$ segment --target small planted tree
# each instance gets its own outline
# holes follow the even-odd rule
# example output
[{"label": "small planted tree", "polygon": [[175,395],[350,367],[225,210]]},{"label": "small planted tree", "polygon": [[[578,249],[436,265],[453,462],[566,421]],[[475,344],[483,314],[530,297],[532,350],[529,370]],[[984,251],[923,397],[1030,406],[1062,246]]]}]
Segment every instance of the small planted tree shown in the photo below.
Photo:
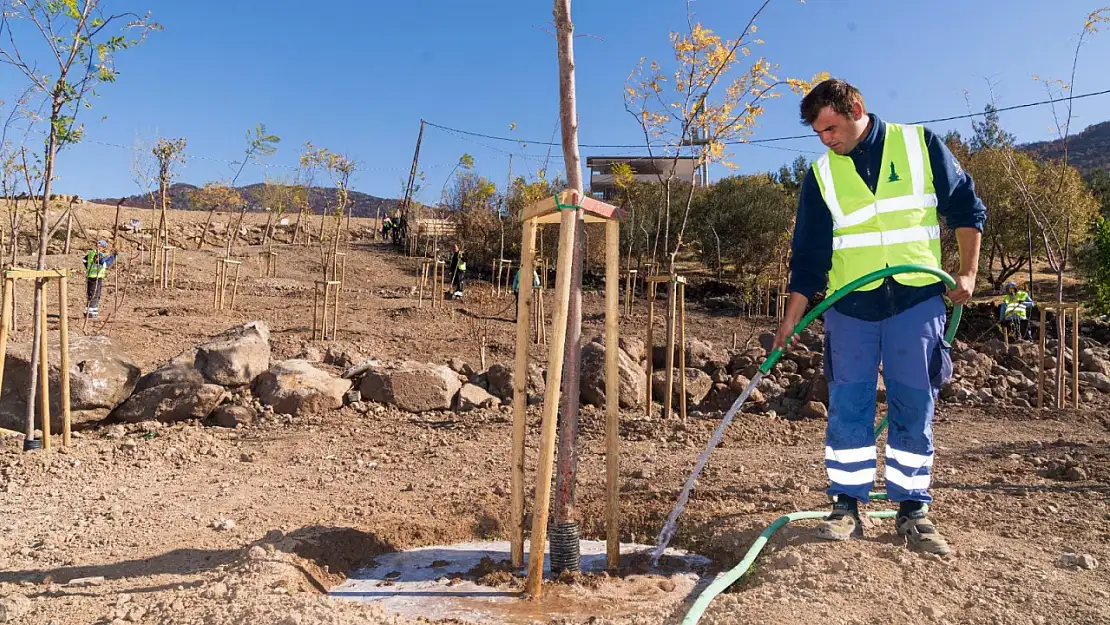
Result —
[{"label": "small planted tree", "polygon": [[[302,218],[313,211],[312,204],[312,194],[317,173],[322,165],[326,150],[322,148],[317,148],[310,142],[305,142],[304,150],[300,156],[297,175],[302,188],[302,195],[296,198],[299,211],[292,242],[297,243],[298,235],[302,229]],[[308,230],[309,226],[306,220],[304,227],[305,231],[305,243],[310,245],[312,238]],[[320,235],[323,235],[323,228],[321,223]]]},{"label": "small planted tree", "polygon": [[[749,140],[768,101],[780,97],[784,87],[801,96],[818,82],[827,78],[827,73],[818,74],[808,81],[793,78],[779,79],[776,75],[777,67],[761,56],[743,68],[741,61],[752,56],[752,47],[764,43],[756,37],[757,27],[755,21],[770,2],[765,0],[751,17],[737,39],[724,39],[694,20],[689,0],[687,4],[689,31],[670,34],[674,55],[673,69],[665,70],[660,62],[643,59],[625,82],[625,109],[640,125],[659,185],[663,188],[664,211],[656,227],[652,258],[655,263],[661,229],[663,247],[667,252],[668,268],[673,273],[677,256],[683,247],[686,228],[693,200],[697,173],[713,163],[734,166],[727,146]],[[685,155],[692,158],[693,174],[680,205],[681,211],[673,244],[671,239],[672,223],[675,217],[673,191],[679,172],[678,162]]]},{"label": "small planted tree", "polygon": [[202,249],[205,244],[214,214],[218,211],[224,211],[231,212],[241,207],[246,202],[240,193],[228,184],[211,182],[189,193],[189,202],[193,207],[201,209],[208,208],[208,213],[204,227],[197,243],[197,250]]},{"label": "small planted tree", "polygon": [[[280,139],[277,135],[268,134],[264,124],[260,123],[246,133],[246,146],[243,160],[239,163],[239,167],[230,184],[233,189],[246,164],[250,162],[260,162],[261,158],[273,155],[276,151]],[[241,229],[248,203],[243,201],[234,228],[229,234],[228,243],[225,257],[230,259]]]},{"label": "small planted tree", "polygon": [[[141,42],[150,31],[161,28],[147,17],[131,13],[107,14],[103,9],[101,0],[4,0],[0,7],[0,29],[8,33],[8,44],[0,44],[0,60],[15,68],[30,84],[33,95],[44,98],[47,114],[43,156],[43,188],[39,212],[39,236],[36,268],[45,269],[49,229],[47,213],[58,151],[82,138],[83,128],[77,121],[78,112],[88,105],[98,86],[112,82],[116,79],[115,58],[117,53]],[[31,354],[25,437],[27,441],[34,440],[34,399],[36,395],[40,337],[45,330],[39,321],[44,315],[35,315]],[[37,280],[34,292],[34,309],[39,310],[42,305],[43,280]]]},{"label": "small planted tree", "polygon": [[342,229],[344,213],[350,205],[349,189],[350,179],[356,168],[354,161],[344,155],[329,152],[325,152],[324,164],[330,175],[336,190],[336,198],[333,213],[336,220],[335,236],[332,247],[333,257],[338,252]]},{"label": "small planted tree", "polygon": [[160,214],[158,228],[158,240],[160,245],[165,246],[169,245],[169,234],[168,211],[171,204],[169,193],[170,188],[176,175],[176,166],[185,162],[184,152],[187,141],[185,137],[174,139],[160,138],[151,151],[157,164],[157,177],[159,188],[159,200]]}]

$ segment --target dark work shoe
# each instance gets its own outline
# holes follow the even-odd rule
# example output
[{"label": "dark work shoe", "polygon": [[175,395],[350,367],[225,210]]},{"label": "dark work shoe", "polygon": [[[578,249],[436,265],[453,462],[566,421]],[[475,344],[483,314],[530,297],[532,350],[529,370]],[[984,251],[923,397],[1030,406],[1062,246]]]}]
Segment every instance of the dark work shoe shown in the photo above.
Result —
[{"label": "dark work shoe", "polygon": [[858,511],[858,507],[855,502],[849,499],[850,503],[838,501],[834,506],[832,512],[817,526],[816,535],[820,539],[840,541],[847,540],[853,537],[859,538],[863,536],[863,530]]},{"label": "dark work shoe", "polygon": [[940,555],[946,555],[950,553],[950,549],[946,541],[932,522],[927,517],[924,510],[919,510],[906,516],[899,516],[896,520],[896,526],[898,534],[906,538],[907,544],[911,550]]}]

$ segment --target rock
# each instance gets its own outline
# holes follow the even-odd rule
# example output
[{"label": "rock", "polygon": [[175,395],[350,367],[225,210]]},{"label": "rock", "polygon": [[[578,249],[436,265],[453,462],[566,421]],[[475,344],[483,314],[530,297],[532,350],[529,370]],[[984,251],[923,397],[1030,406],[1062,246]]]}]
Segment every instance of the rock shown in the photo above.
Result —
[{"label": "rock", "polygon": [[1098,568],[1098,560],[1093,556],[1086,554],[1080,554],[1076,560],[1078,567],[1087,570],[1092,570]]},{"label": "rock", "polygon": [[119,424],[115,424],[106,428],[104,436],[108,439],[115,440],[122,440],[126,435],[126,430],[124,426]]},{"label": "rock", "polygon": [[324,356],[319,346],[312,344],[305,344],[295,357],[301,359],[311,362],[323,362]]},{"label": "rock", "polygon": [[1084,371],[1079,373],[1079,378],[1081,382],[1084,382],[1101,392],[1106,393],[1110,392],[1110,377],[1104,374],[1095,372],[1088,372]]},{"label": "rock", "polygon": [[[602,343],[590,342],[582,347],[580,366],[581,374],[580,383],[581,403],[602,407],[605,407],[606,395],[605,370],[606,348]],[[620,408],[634,408],[643,404],[645,393],[644,385],[645,379],[644,371],[638,363],[622,350],[617,349],[618,397]]]},{"label": "rock", "polygon": [[1060,555],[1057,561],[1058,565],[1065,568],[1077,567],[1078,561],[1076,553],[1066,552]]},{"label": "rock", "polygon": [[1104,375],[1110,375],[1110,363],[1105,359],[1098,356],[1088,349],[1081,352],[1081,367],[1083,371],[1098,373]]},{"label": "rock", "polygon": [[822,373],[813,377],[808,384],[804,398],[807,401],[817,402],[828,405],[829,401],[829,390],[827,378]]},{"label": "rock", "polygon": [[803,405],[798,414],[801,418],[808,419],[828,419],[828,412],[825,405],[816,401],[808,401]]},{"label": "rock", "polygon": [[197,347],[195,367],[206,379],[212,383],[228,387],[244,386],[251,383],[255,377],[268,369],[270,365],[269,327],[262,321],[251,321],[244,325],[231,328]]},{"label": "rock", "polygon": [[775,337],[775,333],[771,332],[764,332],[759,335],[758,340],[759,344],[765,352],[770,352],[774,343]]},{"label": "rock", "polygon": [[738,394],[743,392],[743,391],[750,383],[750,379],[740,374],[736,374],[729,382],[729,388]]},{"label": "rock", "polygon": [[[495,362],[486,372],[480,373],[473,377],[471,382],[479,386],[483,386],[492,394],[504,403],[512,402],[513,392],[513,373],[511,368]],[[542,396],[546,390],[546,384],[544,374],[544,370],[532,362],[529,366],[526,390],[529,396]]]},{"label": "rock", "polygon": [[273,407],[276,413],[299,415],[320,413],[339,408],[343,405],[343,395],[353,386],[350,380],[335,377],[313,366],[305,360],[292,359],[275,363],[255,379],[252,385],[252,393],[265,404]]},{"label": "rock", "polygon": [[11,623],[22,622],[22,617],[31,611],[32,607],[32,603],[30,599],[20,594],[12,593],[0,600],[0,623]]},{"label": "rock", "polygon": [[703,369],[707,367],[712,363],[723,363],[728,361],[723,352],[716,351],[710,342],[691,337],[686,348],[686,366],[694,368]]},{"label": "rock", "polygon": [[225,388],[212,384],[182,384],[163,384],[135,393],[111,413],[110,417],[115,420],[136,423],[150,419],[165,422],[175,422],[190,419],[204,419],[215,410],[225,395]]},{"label": "rock", "polygon": [[[444,365],[433,365],[408,361],[399,365],[371,370],[363,377],[359,387],[363,398],[380,403],[393,405],[408,412],[423,412],[433,410],[449,410],[456,394],[461,387],[457,374]],[[511,377],[509,386],[511,398]]]},{"label": "rock", "polygon": [[1066,469],[1066,477],[1068,481],[1084,481],[1088,479],[1088,473],[1084,468],[1077,466],[1073,466]]},{"label": "rock", "polygon": [[[686,401],[688,405],[699,405],[706,397],[713,385],[712,380],[709,375],[699,369],[689,367],[685,370],[686,380]],[[665,371],[655,371],[652,377],[652,394],[655,399],[662,402],[666,396],[666,376]],[[674,369],[673,402],[676,406],[684,399],[680,396],[679,370]]]},{"label": "rock", "polygon": [[495,397],[479,386],[467,383],[463,385],[458,393],[457,400],[457,411],[467,411],[495,406],[500,404],[500,400]]},{"label": "rock", "polygon": [[645,344],[643,340],[637,337],[625,336],[621,336],[618,340],[618,347],[634,362],[638,364],[644,361],[645,355]]},{"label": "rock", "polygon": [[332,344],[327,347],[322,360],[325,364],[345,369],[350,367],[365,360],[365,356],[356,349],[348,346]]},{"label": "rock", "polygon": [[475,373],[472,367],[464,361],[453,356],[447,363],[449,368],[459,374],[469,377]]},{"label": "rock", "polygon": [[211,419],[217,426],[227,428],[235,428],[240,425],[247,426],[252,424],[257,417],[257,412],[252,408],[248,406],[238,405],[219,406],[211,415]]},{"label": "rock", "polygon": [[195,367],[196,355],[196,348],[192,348],[174,357],[164,365],[140,378],[135,388],[135,393],[164,384],[185,384],[200,385],[208,383]]},{"label": "rock", "polygon": [[[108,336],[76,336],[71,334],[69,338],[71,417],[73,425],[101,420],[128,397],[134,391],[141,372],[137,363]],[[0,396],[0,427],[22,431],[26,405],[26,395],[29,382],[30,351],[29,344],[10,343],[6,354],[2,392]],[[60,388],[60,354],[58,343],[48,345],[50,399],[53,431],[61,432],[63,417],[60,394],[54,391]]]},{"label": "rock", "polygon": [[513,372],[511,367],[499,363],[495,363],[489,367],[486,373],[487,383],[489,392],[503,401],[511,401],[513,396]]}]

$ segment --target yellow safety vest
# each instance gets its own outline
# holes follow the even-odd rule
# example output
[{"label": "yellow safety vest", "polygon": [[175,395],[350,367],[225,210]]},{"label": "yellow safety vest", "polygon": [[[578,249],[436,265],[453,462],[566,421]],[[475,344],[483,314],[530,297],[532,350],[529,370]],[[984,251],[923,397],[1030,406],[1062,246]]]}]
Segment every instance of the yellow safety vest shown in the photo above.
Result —
[{"label": "yellow safety vest", "polygon": [[[814,163],[813,168],[823,197],[833,218],[833,242],[832,265],[829,275],[829,289],[835,290],[868,273],[893,265],[916,264],[937,268],[941,265],[940,229],[936,211],[937,198],[922,126],[887,123],[882,159],[883,166],[874,194],[859,175],[851,158],[829,151]],[[903,285],[922,286],[940,281],[930,274],[899,274],[893,278]],[[874,281],[863,286],[859,290],[874,290],[882,281]]]},{"label": "yellow safety vest", "polygon": [[1003,300],[1006,305],[1005,316],[1006,319],[1021,319],[1023,320],[1027,318],[1027,310],[1024,304],[1028,298],[1027,292],[1019,291],[1012,296],[1006,295]]},{"label": "yellow safety vest", "polygon": [[101,261],[101,254],[95,250],[89,250],[86,255],[85,263],[86,267],[86,276],[90,279],[102,279],[106,277],[107,270]]}]

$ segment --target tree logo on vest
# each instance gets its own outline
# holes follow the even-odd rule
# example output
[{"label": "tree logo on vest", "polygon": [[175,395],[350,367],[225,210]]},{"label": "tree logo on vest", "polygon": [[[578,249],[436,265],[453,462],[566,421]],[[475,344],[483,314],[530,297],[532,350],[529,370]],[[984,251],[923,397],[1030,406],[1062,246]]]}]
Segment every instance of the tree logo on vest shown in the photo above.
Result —
[{"label": "tree logo on vest", "polygon": [[900,181],[901,179],[897,173],[895,167],[894,161],[891,161],[890,166],[890,174],[888,178],[888,182],[892,182],[891,183]]}]

